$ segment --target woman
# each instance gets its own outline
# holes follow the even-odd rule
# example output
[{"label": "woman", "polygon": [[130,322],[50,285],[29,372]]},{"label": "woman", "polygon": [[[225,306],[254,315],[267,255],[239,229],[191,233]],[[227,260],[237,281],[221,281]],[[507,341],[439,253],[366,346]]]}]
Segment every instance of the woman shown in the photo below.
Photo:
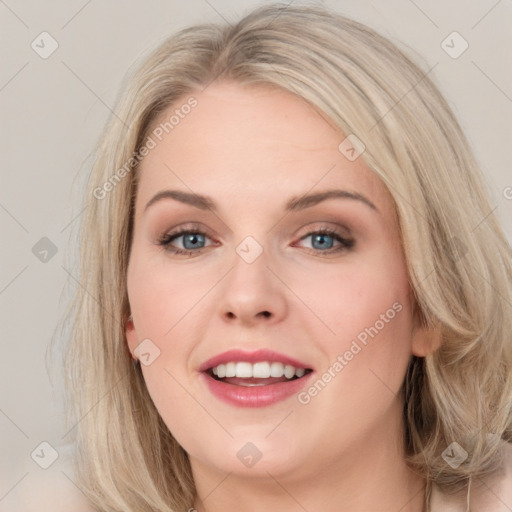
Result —
[{"label": "woman", "polygon": [[184,30],[165,41],[133,74],[99,146],[87,196],[94,199],[84,214],[81,243],[81,287],[77,289],[73,334],[67,361],[75,409],[71,423],[79,450],[76,480],[97,511],[327,510],[348,511],[506,510],[511,507],[512,291],[511,251],[486,195],[484,180],[457,121],[427,74],[390,42],[367,27],[319,7],[271,6],[259,8],[234,26],[203,25]]}]

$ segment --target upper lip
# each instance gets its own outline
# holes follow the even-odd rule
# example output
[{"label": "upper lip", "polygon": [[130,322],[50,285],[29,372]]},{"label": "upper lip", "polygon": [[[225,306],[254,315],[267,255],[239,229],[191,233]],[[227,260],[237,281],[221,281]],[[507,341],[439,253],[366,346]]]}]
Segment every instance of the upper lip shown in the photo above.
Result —
[{"label": "upper lip", "polygon": [[290,365],[296,368],[312,369],[309,365],[290,357],[271,350],[263,349],[252,351],[247,351],[239,349],[233,349],[214,356],[203,363],[199,368],[199,372],[204,372],[221,364],[225,364],[231,362],[244,362],[255,363],[264,361],[273,362],[280,362],[286,365]]}]

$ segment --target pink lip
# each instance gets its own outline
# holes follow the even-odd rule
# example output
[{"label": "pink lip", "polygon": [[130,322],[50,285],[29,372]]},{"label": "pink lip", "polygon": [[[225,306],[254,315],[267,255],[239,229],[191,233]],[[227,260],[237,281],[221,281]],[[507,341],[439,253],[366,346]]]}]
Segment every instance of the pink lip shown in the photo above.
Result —
[{"label": "pink lip", "polygon": [[216,380],[204,371],[200,376],[204,381],[212,394],[221,400],[231,405],[239,407],[265,407],[286,399],[300,392],[309,382],[314,372],[309,373],[298,379],[287,382],[281,382],[267,385],[250,387],[233,385]]},{"label": "pink lip", "polygon": [[206,361],[198,368],[201,373],[221,364],[225,364],[229,362],[235,361],[255,363],[263,361],[274,362],[280,362],[286,365],[290,365],[296,368],[310,368],[308,365],[295,359],[289,357],[270,350],[262,349],[253,352],[249,352],[237,349],[234,349],[220,354]]},{"label": "pink lip", "polygon": [[309,373],[298,379],[259,386],[239,386],[216,380],[206,371],[218,365],[234,361],[240,361],[253,363],[261,361],[278,362],[294,366],[296,368],[310,368],[306,364],[278,353],[263,349],[252,352],[248,352],[240,350],[231,350],[218,355],[208,360],[200,366],[201,377],[211,393],[219,399],[231,405],[239,407],[265,407],[286,399],[300,391],[310,380],[314,372]]}]

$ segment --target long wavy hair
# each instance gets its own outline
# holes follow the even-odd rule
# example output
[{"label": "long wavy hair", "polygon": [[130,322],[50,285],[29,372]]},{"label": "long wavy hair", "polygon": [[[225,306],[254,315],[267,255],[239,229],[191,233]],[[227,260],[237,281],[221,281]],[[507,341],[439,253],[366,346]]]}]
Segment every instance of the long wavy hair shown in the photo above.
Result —
[{"label": "long wavy hair", "polygon": [[[305,99],[342,134],[354,134],[367,146],[361,157],[386,186],[394,199],[415,307],[422,324],[442,332],[442,345],[426,358],[412,357],[402,386],[406,461],[427,481],[426,504],[428,511],[433,483],[447,492],[463,489],[475,478],[493,474],[499,466],[501,440],[512,442],[512,251],[490,204],[490,191],[455,116],[429,76],[431,69],[422,69],[393,43],[366,26],[319,6],[274,4],[258,8],[235,24],[202,24],[179,31],[161,43],[132,71],[97,147],[85,197],[79,244],[80,257],[75,296],[66,317],[72,331],[65,355],[70,435],[77,444],[76,478],[94,506],[107,512],[181,512],[192,508],[196,494],[188,457],[164,424],[147,391],[139,365],[134,365],[125,340],[125,325],[130,313],[126,282],[133,226],[134,200],[137,190],[137,167],[156,118],[167,108],[207,87],[213,81],[231,80],[244,85],[273,85]],[[470,454],[458,468],[447,464],[441,453],[454,441]]]}]

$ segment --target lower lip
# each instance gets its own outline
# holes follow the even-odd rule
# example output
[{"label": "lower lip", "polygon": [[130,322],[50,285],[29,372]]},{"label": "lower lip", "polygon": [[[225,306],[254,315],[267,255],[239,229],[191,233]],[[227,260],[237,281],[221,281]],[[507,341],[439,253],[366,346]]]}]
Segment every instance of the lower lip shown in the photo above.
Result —
[{"label": "lower lip", "polygon": [[273,384],[257,386],[239,386],[222,382],[214,379],[207,372],[202,372],[201,378],[203,378],[211,393],[219,399],[231,405],[239,407],[263,407],[271,405],[284,400],[297,393],[307,384],[314,372],[311,372],[301,378],[285,382],[281,382]]}]

